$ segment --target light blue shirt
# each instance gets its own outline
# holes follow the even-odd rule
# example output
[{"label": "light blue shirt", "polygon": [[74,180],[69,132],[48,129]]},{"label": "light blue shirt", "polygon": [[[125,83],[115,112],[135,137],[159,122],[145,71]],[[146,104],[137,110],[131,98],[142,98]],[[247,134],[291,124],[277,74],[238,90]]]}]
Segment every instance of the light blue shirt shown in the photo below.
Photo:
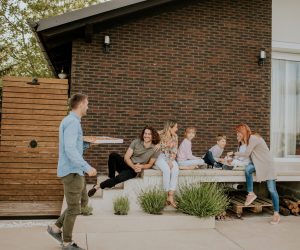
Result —
[{"label": "light blue shirt", "polygon": [[92,167],[83,159],[83,153],[84,149],[88,148],[89,144],[83,142],[83,135],[81,125],[81,120],[79,116],[74,112],[70,112],[69,115],[64,118],[61,123],[59,129],[59,156],[57,172],[58,177],[63,177],[72,173],[76,173],[84,177],[84,172],[88,172]]}]

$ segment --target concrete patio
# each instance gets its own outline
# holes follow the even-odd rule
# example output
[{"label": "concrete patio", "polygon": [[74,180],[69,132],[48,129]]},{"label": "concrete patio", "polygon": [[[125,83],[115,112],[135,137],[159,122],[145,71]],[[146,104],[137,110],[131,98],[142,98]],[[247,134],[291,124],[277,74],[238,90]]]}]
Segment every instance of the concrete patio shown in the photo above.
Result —
[{"label": "concrete patio", "polygon": [[[86,217],[80,216],[76,223],[74,232],[74,240],[81,246],[91,250],[150,250],[154,249],[159,250],[179,250],[186,249],[190,250],[209,249],[227,249],[231,250],[238,249],[298,249],[300,242],[299,233],[300,217],[291,216],[282,218],[280,225],[273,226],[268,223],[270,219],[270,214],[263,214],[261,215],[248,215],[242,220],[232,218],[225,221],[216,222],[215,228],[205,229],[197,228],[191,220],[197,221],[197,218],[189,217],[187,222],[182,221],[182,230],[173,230],[169,228],[160,227],[156,229],[151,226],[156,220],[160,220],[161,216],[153,216],[154,220],[148,220],[148,224],[143,227],[137,226],[138,217],[135,215],[130,215],[123,217],[113,215],[101,218],[92,216]],[[59,245],[46,233],[46,225],[54,221],[52,220],[34,221],[28,222],[24,221],[20,222],[6,221],[1,220],[0,223],[0,233],[1,249],[14,250],[39,250],[43,249],[56,250],[60,249]],[[193,225],[188,231],[186,223]]]}]

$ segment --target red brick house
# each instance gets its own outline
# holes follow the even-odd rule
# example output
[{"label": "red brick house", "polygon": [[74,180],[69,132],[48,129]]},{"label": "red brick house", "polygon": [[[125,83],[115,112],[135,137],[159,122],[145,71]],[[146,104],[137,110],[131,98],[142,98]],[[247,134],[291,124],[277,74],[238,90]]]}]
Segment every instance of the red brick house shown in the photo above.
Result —
[{"label": "red brick house", "polygon": [[[85,134],[94,135],[103,135],[124,138],[124,145],[96,146],[89,150],[87,158],[103,174],[106,170],[106,163],[109,152],[114,151],[124,152],[131,140],[137,137],[144,125],[149,124],[160,130],[165,120],[172,118],[177,120],[180,127],[179,134],[181,140],[185,126],[194,126],[198,129],[197,136],[194,140],[193,149],[196,155],[202,155],[206,149],[214,144],[216,135],[222,133],[228,136],[228,150],[234,150],[236,146],[234,126],[241,122],[246,122],[269,142],[270,136],[271,66],[270,58],[272,37],[271,31],[272,19],[272,0],[238,1],[216,0],[181,1],[171,0],[125,0],[107,2],[33,23],[32,27],[55,75],[63,69],[69,74],[70,93],[83,92],[89,96],[89,114],[82,122]],[[258,65],[258,56],[261,48],[265,49],[267,57],[263,65]],[[104,52],[105,36],[109,36],[110,42],[109,53]]]}]

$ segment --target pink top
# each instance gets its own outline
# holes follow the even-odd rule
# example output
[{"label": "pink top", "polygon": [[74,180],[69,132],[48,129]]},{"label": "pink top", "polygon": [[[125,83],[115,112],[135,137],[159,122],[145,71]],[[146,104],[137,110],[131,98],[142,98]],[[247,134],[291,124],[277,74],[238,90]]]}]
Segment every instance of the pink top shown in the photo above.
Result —
[{"label": "pink top", "polygon": [[192,152],[192,144],[190,140],[186,139],[184,139],[180,145],[179,149],[178,150],[177,157],[177,161],[194,160],[199,158],[193,155]]}]

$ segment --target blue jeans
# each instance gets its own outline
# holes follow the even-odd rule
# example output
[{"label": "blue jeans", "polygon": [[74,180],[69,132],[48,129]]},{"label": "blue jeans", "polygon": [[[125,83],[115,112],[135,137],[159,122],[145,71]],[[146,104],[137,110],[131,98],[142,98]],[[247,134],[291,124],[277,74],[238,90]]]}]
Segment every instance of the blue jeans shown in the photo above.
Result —
[{"label": "blue jeans", "polygon": [[213,156],[211,151],[207,151],[203,158],[204,161],[207,165],[214,166],[214,165],[216,162]]},{"label": "blue jeans", "polygon": [[[274,180],[267,180],[267,187],[270,194],[272,200],[273,206],[275,212],[279,212],[279,197],[276,188],[276,181]],[[253,192],[253,179],[252,175],[256,170],[255,171],[255,167],[251,162],[250,164],[246,166],[245,173],[247,189],[248,192]]]},{"label": "blue jeans", "polygon": [[173,168],[172,166],[171,170],[168,164],[168,159],[165,155],[164,153],[161,153],[157,159],[154,166],[155,169],[160,169],[163,173],[163,186],[165,191],[175,191],[177,186],[178,176],[179,172],[179,168],[177,163],[174,159],[172,162]]}]

